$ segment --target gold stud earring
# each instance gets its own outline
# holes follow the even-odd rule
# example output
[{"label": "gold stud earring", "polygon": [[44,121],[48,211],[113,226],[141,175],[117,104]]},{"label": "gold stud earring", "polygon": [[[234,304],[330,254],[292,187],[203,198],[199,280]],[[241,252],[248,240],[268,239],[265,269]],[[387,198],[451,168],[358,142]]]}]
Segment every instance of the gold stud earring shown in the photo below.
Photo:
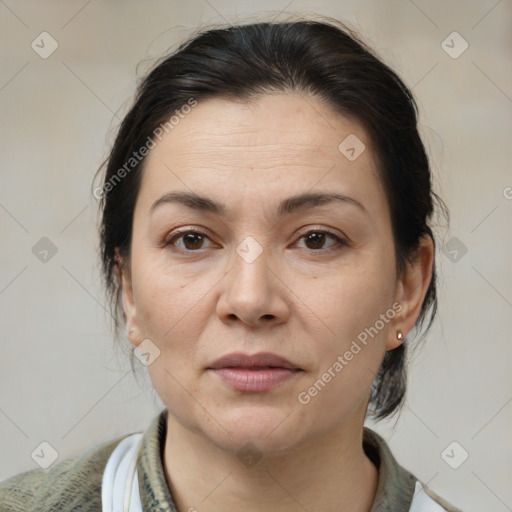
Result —
[{"label": "gold stud earring", "polygon": [[397,331],[397,338],[398,340],[402,340],[403,339],[403,335],[401,331]]}]

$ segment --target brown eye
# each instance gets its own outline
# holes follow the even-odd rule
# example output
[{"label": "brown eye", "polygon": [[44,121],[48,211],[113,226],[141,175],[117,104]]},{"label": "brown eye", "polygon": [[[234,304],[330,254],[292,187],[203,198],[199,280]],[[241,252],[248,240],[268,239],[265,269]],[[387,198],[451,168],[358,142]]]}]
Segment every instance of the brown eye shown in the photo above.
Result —
[{"label": "brown eye", "polygon": [[325,242],[325,237],[326,239],[325,233],[316,232],[312,232],[306,236],[306,244],[308,248],[313,249],[321,249]]},{"label": "brown eye", "polygon": [[202,245],[204,240],[202,236],[200,234],[194,233],[188,233],[183,236],[183,243],[186,248],[190,250],[199,249]]},{"label": "brown eye", "polygon": [[[315,231],[310,231],[302,236],[300,240],[304,240],[305,245],[307,249],[314,251],[318,251],[322,249],[326,251],[333,249],[338,245],[348,245],[341,238],[334,234],[326,231],[314,230]],[[323,246],[329,238],[334,240],[334,243],[326,247]]]},{"label": "brown eye", "polygon": [[[165,245],[172,245],[178,248],[188,252],[193,252],[203,248],[205,241],[210,239],[203,233],[198,232],[191,230],[183,231],[172,236],[165,242]],[[181,240],[181,244],[179,243]]]}]

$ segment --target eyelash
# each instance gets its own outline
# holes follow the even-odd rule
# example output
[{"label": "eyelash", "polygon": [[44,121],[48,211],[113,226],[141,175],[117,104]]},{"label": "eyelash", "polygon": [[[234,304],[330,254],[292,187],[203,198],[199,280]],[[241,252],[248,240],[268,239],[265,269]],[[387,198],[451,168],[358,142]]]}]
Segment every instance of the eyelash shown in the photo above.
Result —
[{"label": "eyelash", "polygon": [[[329,253],[339,248],[339,246],[349,246],[350,244],[344,239],[332,232],[324,229],[309,229],[308,231],[304,232],[300,235],[299,240],[303,239],[313,233],[327,235],[331,237],[335,240],[336,244],[326,249],[310,249],[311,252],[316,253]],[[192,228],[188,228],[181,231],[175,232],[164,240],[164,247],[174,245],[174,242],[187,234],[195,234],[200,235],[209,239],[209,237],[203,232]],[[186,253],[193,253],[198,252],[201,250],[190,250],[179,248],[177,249]]]}]

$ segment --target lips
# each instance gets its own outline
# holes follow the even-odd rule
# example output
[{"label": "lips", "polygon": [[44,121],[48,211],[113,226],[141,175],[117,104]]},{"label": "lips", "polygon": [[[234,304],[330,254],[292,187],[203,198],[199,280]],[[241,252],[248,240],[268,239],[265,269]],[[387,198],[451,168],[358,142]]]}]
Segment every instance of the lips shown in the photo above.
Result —
[{"label": "lips", "polygon": [[234,353],[226,356],[222,357],[209,366],[208,369],[236,368],[243,369],[252,369],[256,370],[278,368],[283,368],[291,370],[302,370],[283,357],[270,353],[263,353],[251,355],[240,353]]},{"label": "lips", "polygon": [[303,370],[283,357],[267,352],[263,352],[251,355],[239,352],[230,354],[218,359],[207,368],[216,378],[220,378],[223,383],[233,390],[244,393],[260,393],[269,391],[292,380],[300,374]]},{"label": "lips", "polygon": [[241,353],[235,353],[220,358],[207,368],[226,385],[230,388],[239,392],[248,393],[246,392],[259,393],[269,391],[274,388],[291,380],[304,370],[284,358],[275,354],[267,353],[262,353],[253,355],[249,355]]}]

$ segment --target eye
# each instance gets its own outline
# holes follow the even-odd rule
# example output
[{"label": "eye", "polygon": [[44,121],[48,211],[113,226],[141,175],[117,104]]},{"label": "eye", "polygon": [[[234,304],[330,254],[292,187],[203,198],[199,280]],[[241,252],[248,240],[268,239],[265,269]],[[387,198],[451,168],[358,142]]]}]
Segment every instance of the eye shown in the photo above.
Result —
[{"label": "eye", "polygon": [[[190,229],[189,229],[176,233],[166,239],[164,244],[165,246],[172,245],[187,252],[194,252],[200,249],[204,248],[204,243],[206,240],[210,240],[208,236],[202,232]],[[176,242],[182,242],[181,245]]]},{"label": "eye", "polygon": [[[330,250],[334,250],[336,246],[345,245],[345,246],[349,244],[344,240],[335,234],[328,231],[314,229],[316,230],[311,230],[303,234],[300,238],[300,240],[304,240],[307,249],[310,249],[314,251],[318,251],[324,248],[324,252],[329,252]],[[330,237],[335,242],[326,248],[323,247],[326,242]]]},{"label": "eye", "polygon": [[[331,232],[318,229],[307,231],[302,235],[299,240],[304,240],[305,248],[317,252],[329,252],[336,249],[337,246],[349,246],[348,242]],[[205,233],[191,229],[187,229],[170,235],[164,242],[164,246],[171,245],[186,252],[196,252],[204,247],[206,241],[211,241]],[[325,244],[328,239],[335,241],[325,248]]]}]

